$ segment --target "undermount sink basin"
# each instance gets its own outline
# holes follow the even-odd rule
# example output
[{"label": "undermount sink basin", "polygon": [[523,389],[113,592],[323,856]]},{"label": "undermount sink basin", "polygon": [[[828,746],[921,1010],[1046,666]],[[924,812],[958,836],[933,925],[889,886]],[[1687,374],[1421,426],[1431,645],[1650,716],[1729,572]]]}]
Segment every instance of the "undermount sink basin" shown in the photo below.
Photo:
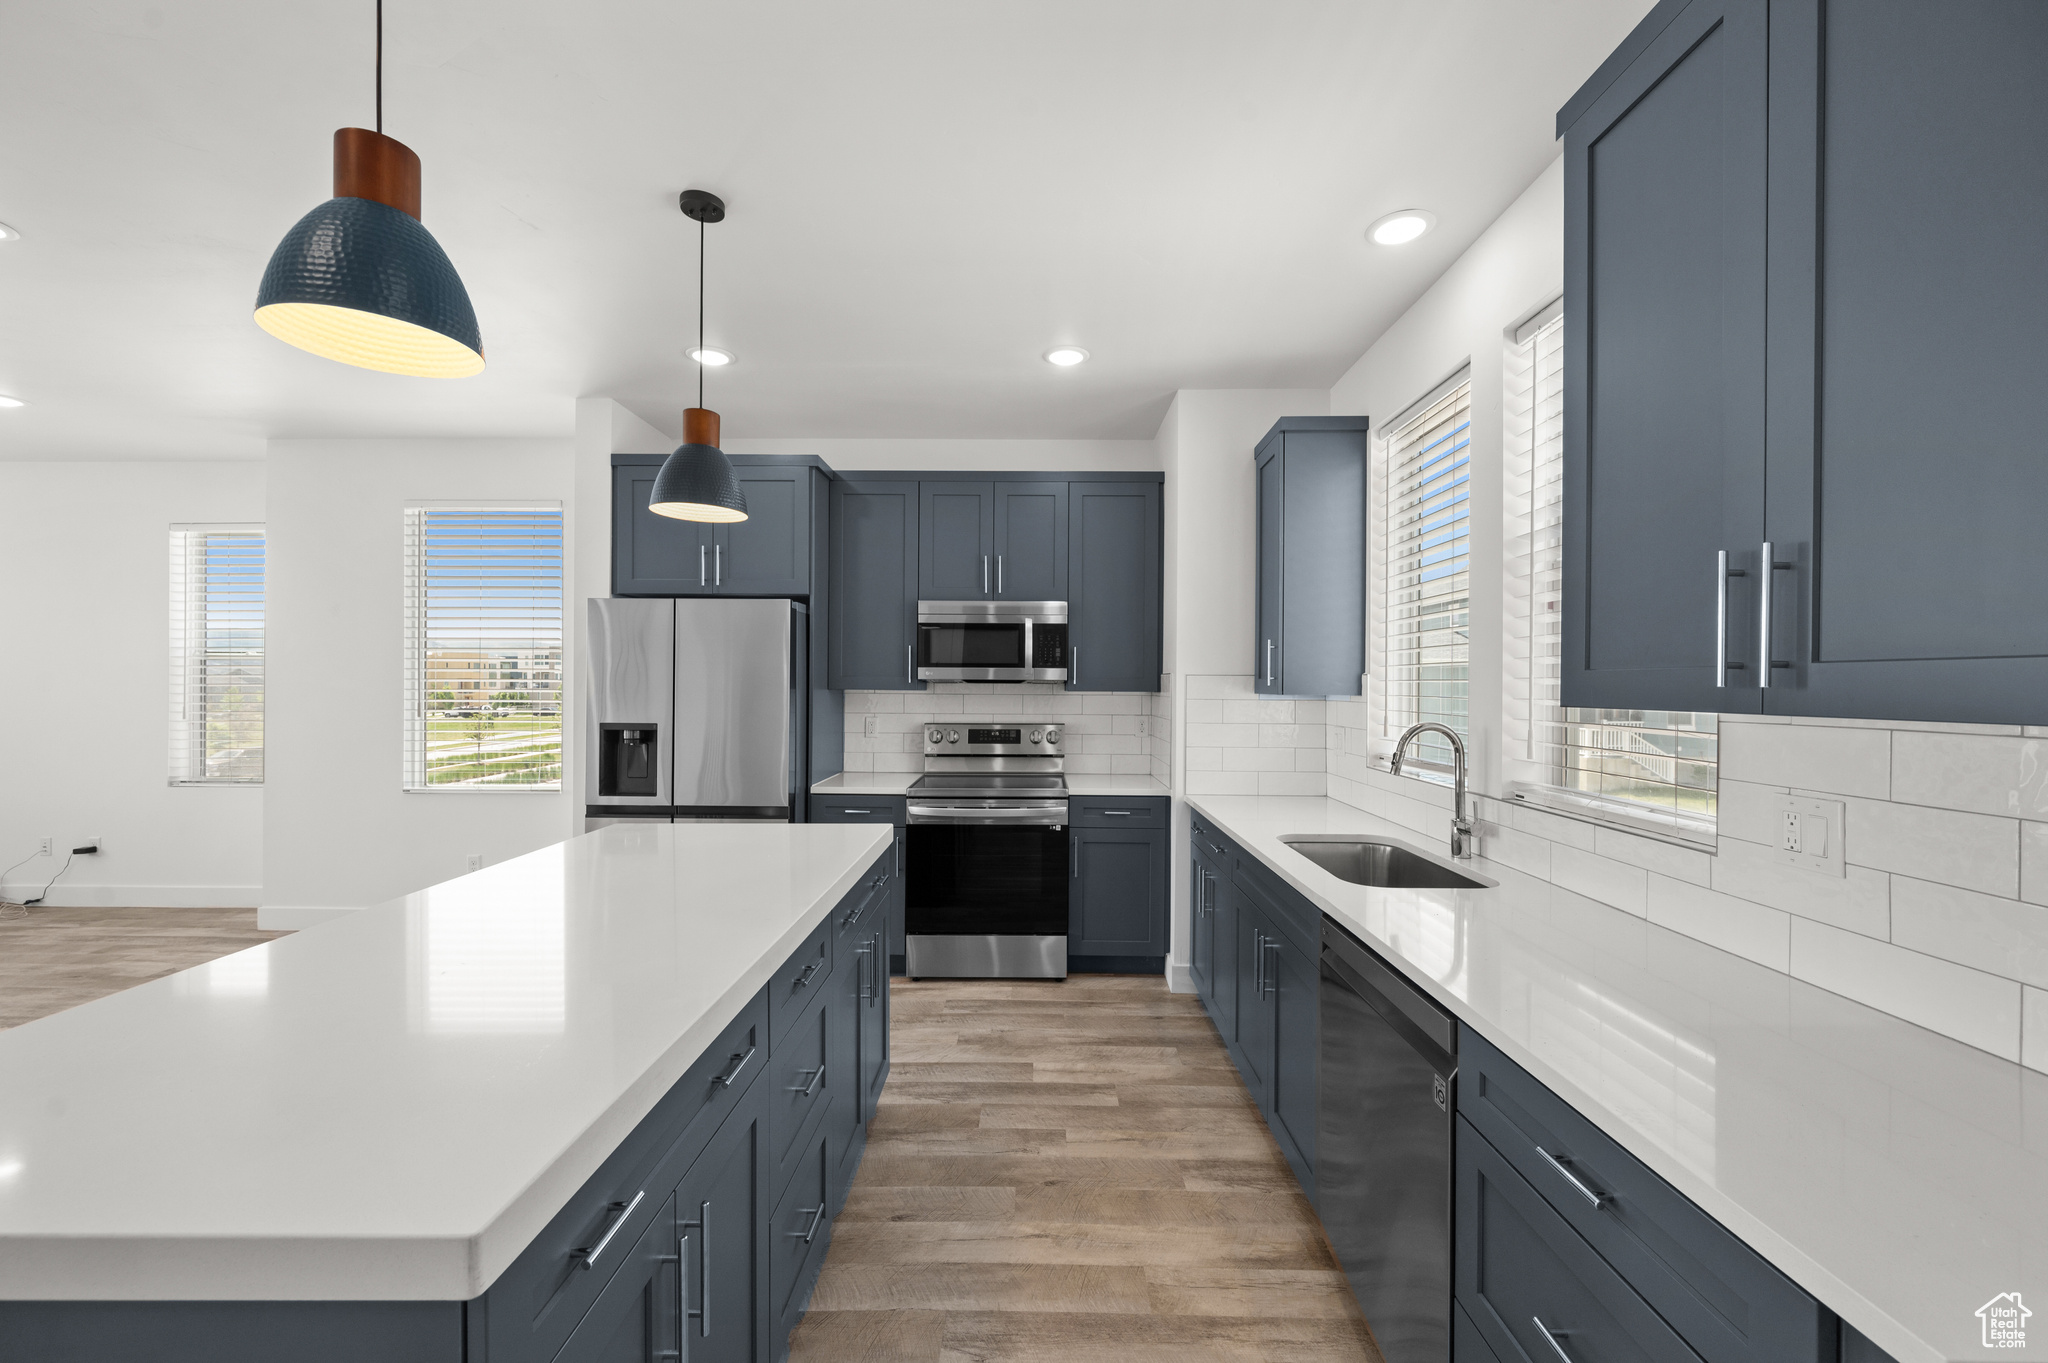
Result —
[{"label": "undermount sink basin", "polygon": [[1302,836],[1281,838],[1283,843],[1341,880],[1363,886],[1393,888],[1489,888],[1490,883],[1461,874],[1405,847],[1381,841]]}]

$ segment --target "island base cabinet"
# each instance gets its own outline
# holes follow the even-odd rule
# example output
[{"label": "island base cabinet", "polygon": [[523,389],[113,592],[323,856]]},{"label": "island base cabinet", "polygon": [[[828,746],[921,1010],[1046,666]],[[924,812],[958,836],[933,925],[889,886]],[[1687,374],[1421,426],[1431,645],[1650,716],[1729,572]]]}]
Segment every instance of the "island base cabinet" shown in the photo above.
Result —
[{"label": "island base cabinet", "polygon": [[768,1337],[768,1248],[761,1233],[768,1205],[767,1103],[769,1086],[757,1082],[745,1111],[734,1115],[676,1189],[676,1255],[681,1272],[681,1312],[686,1339],[680,1355],[697,1363],[753,1363],[764,1355],[762,1345]]},{"label": "island base cabinet", "polygon": [[678,1338],[683,1323],[676,1307],[676,1293],[685,1280],[677,1271],[675,1200],[671,1195],[642,1236],[624,1256],[613,1275],[558,1356],[562,1363],[656,1363],[677,1356],[682,1346]]},{"label": "island base cabinet", "polygon": [[838,1153],[831,1142],[832,1123],[823,1123],[807,1145],[790,1185],[784,1190],[768,1223],[770,1303],[774,1320],[774,1360],[778,1363],[788,1355],[790,1334],[800,1322],[824,1260],[830,1237],[831,1191]]}]

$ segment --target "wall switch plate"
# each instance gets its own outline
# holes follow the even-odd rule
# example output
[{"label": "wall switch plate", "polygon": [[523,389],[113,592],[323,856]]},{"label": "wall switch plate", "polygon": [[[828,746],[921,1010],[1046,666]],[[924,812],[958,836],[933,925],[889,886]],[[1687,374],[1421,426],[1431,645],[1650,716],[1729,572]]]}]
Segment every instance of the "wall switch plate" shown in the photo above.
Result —
[{"label": "wall switch plate", "polygon": [[50,837],[45,837],[40,840],[40,846],[39,855],[44,856],[50,856],[52,853],[54,839]]},{"label": "wall switch plate", "polygon": [[1782,795],[1773,798],[1777,814],[1778,842],[1772,853],[1775,860],[1825,876],[1845,877],[1845,804],[1841,801]]}]

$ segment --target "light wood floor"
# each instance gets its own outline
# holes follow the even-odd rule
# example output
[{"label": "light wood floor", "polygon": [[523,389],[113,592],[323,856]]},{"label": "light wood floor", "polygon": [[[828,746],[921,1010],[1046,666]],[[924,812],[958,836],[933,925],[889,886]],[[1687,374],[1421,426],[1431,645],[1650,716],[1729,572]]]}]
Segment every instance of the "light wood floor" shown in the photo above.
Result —
[{"label": "light wood floor", "polygon": [[0,919],[0,1029],[11,1028],[285,934],[258,930],[254,908],[81,908],[33,906],[23,919]]},{"label": "light wood floor", "polygon": [[805,1319],[793,1337],[791,1363],[993,1363],[997,1360],[1099,1363],[1332,1363],[1378,1359],[1316,1219],[1195,997],[1168,994],[1160,977],[1076,976],[1063,983],[895,980],[892,1069],[858,1173]]}]

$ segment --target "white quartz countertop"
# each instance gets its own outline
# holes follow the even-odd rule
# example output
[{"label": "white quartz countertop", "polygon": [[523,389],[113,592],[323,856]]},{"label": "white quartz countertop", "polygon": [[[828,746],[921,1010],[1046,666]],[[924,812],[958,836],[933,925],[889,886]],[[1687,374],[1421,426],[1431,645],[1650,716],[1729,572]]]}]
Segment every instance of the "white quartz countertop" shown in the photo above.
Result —
[{"label": "white quartz countertop", "polygon": [[2018,1292],[2040,1314],[2048,1301],[2048,1077],[1482,858],[1460,865],[1499,887],[1480,890],[1371,889],[1339,881],[1281,843],[1286,834],[1361,833],[1445,858],[1445,849],[1344,803],[1321,798],[1198,796],[1190,805],[1815,1296],[1903,1363],[2003,1356],[1982,1346],[1977,1309],[2000,1293]]},{"label": "white quartz countertop", "polygon": [[613,826],[0,1034],[0,1299],[469,1299],[489,1286],[892,843],[886,825],[733,824]]},{"label": "white quartz countertop", "polygon": [[[833,796],[904,796],[911,784],[920,778],[922,772],[882,773],[844,772],[812,784],[811,794]],[[1170,793],[1165,785],[1149,776],[1070,774],[1065,775],[1069,797],[1167,797]]]}]

